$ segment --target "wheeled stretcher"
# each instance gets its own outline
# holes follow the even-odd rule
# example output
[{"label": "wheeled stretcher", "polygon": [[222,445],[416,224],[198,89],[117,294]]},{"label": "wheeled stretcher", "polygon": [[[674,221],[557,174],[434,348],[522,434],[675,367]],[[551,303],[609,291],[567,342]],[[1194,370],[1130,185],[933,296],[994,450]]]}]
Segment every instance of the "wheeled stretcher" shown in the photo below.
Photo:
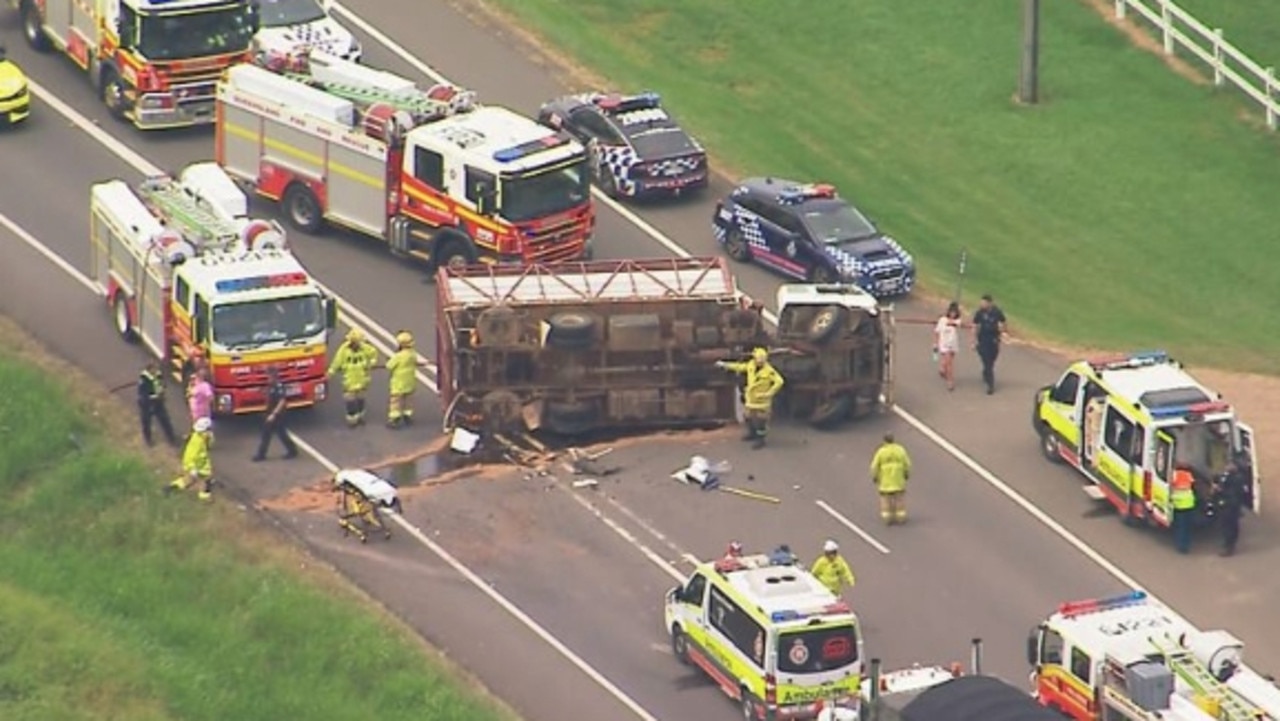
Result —
[{"label": "wheeled stretcher", "polygon": [[392,536],[383,512],[388,510],[400,513],[402,509],[396,486],[366,469],[339,470],[334,478],[335,488],[338,494],[338,521],[346,537],[354,533],[362,543],[366,542],[370,533],[381,532],[387,540]]}]

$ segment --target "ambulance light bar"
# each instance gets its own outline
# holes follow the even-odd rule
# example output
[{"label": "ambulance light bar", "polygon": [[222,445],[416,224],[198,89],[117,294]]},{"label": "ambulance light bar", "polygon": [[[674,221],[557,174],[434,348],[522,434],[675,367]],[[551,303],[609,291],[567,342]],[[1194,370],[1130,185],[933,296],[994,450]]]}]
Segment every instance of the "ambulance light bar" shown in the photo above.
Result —
[{"label": "ambulance light bar", "polygon": [[549,135],[542,138],[493,152],[493,159],[501,163],[513,162],[527,156],[549,149],[564,145],[569,142],[569,138],[557,135]]},{"label": "ambulance light bar", "polygon": [[791,609],[773,612],[770,619],[776,623],[803,620],[812,617],[839,614],[847,614],[852,612],[850,607],[844,600],[820,607],[802,610]]},{"label": "ambulance light bar", "polygon": [[1070,617],[1086,613],[1117,609],[1142,603],[1148,598],[1146,592],[1136,590],[1129,593],[1108,598],[1084,600],[1064,603],[1060,605],[1058,610],[1060,614]]},{"label": "ambulance light bar", "polygon": [[216,292],[238,292],[265,288],[298,285],[306,285],[309,281],[307,274],[298,272],[276,274],[224,280],[218,281],[215,285]]},{"label": "ambulance light bar", "polygon": [[1158,419],[1174,417],[1202,416],[1214,413],[1220,413],[1229,411],[1231,407],[1229,403],[1222,401],[1209,401],[1189,405],[1175,406],[1160,408],[1150,409],[1149,412],[1153,419]]},{"label": "ambulance light bar", "polygon": [[1096,370],[1112,370],[1124,368],[1135,368],[1160,364],[1171,361],[1169,354],[1163,350],[1146,350],[1125,354],[1089,359],[1088,364]]}]

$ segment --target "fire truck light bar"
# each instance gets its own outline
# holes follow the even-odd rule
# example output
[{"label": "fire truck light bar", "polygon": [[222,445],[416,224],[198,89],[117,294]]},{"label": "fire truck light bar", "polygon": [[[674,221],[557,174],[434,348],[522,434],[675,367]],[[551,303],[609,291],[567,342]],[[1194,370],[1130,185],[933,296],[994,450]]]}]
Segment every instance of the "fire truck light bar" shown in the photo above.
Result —
[{"label": "fire truck light bar", "polygon": [[305,273],[297,272],[286,273],[222,280],[215,283],[215,289],[219,292],[238,292],[265,288],[298,285],[304,285],[310,280]]},{"label": "fire truck light bar", "polygon": [[841,601],[818,608],[800,611],[792,609],[772,612],[771,617],[772,622],[784,622],[800,620],[817,616],[851,613],[851,608],[846,602]]},{"label": "fire truck light bar", "polygon": [[1149,412],[1152,418],[1162,418],[1179,417],[1195,415],[1205,415],[1223,412],[1230,410],[1230,404],[1223,401],[1211,401],[1188,405],[1151,409]]},{"label": "fire truck light bar", "polygon": [[1169,354],[1163,350],[1146,350],[1125,354],[1096,358],[1088,360],[1088,364],[1096,370],[1107,370],[1123,368],[1132,368],[1159,364],[1170,361]]},{"label": "fire truck light bar", "polygon": [[501,163],[513,162],[527,156],[549,149],[564,145],[569,142],[569,138],[556,135],[550,135],[539,139],[493,152],[493,159]]},{"label": "fire truck light bar", "polygon": [[1064,603],[1059,606],[1058,613],[1069,617],[1091,612],[1111,610],[1141,603],[1147,599],[1147,592],[1135,590],[1129,593],[1108,598],[1084,600]]}]

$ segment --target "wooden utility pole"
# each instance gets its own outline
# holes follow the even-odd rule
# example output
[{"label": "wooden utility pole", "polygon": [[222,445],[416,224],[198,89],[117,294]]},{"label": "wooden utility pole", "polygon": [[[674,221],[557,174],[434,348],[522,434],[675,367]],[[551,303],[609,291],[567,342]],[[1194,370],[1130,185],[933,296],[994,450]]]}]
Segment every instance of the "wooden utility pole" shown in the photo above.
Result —
[{"label": "wooden utility pole", "polygon": [[1024,0],[1024,23],[1023,46],[1019,90],[1019,101],[1024,104],[1034,104],[1038,103],[1039,65],[1039,48],[1040,0]]}]

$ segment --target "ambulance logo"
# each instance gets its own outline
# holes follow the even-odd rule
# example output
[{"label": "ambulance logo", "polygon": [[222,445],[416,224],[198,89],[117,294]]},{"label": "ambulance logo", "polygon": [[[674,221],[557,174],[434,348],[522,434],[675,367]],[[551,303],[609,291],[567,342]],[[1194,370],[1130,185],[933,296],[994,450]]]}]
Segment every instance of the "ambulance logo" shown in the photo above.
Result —
[{"label": "ambulance logo", "polygon": [[802,640],[798,639],[794,641],[792,646],[788,653],[788,657],[791,663],[796,666],[802,666],[806,664],[810,658],[810,654],[809,650]]}]

